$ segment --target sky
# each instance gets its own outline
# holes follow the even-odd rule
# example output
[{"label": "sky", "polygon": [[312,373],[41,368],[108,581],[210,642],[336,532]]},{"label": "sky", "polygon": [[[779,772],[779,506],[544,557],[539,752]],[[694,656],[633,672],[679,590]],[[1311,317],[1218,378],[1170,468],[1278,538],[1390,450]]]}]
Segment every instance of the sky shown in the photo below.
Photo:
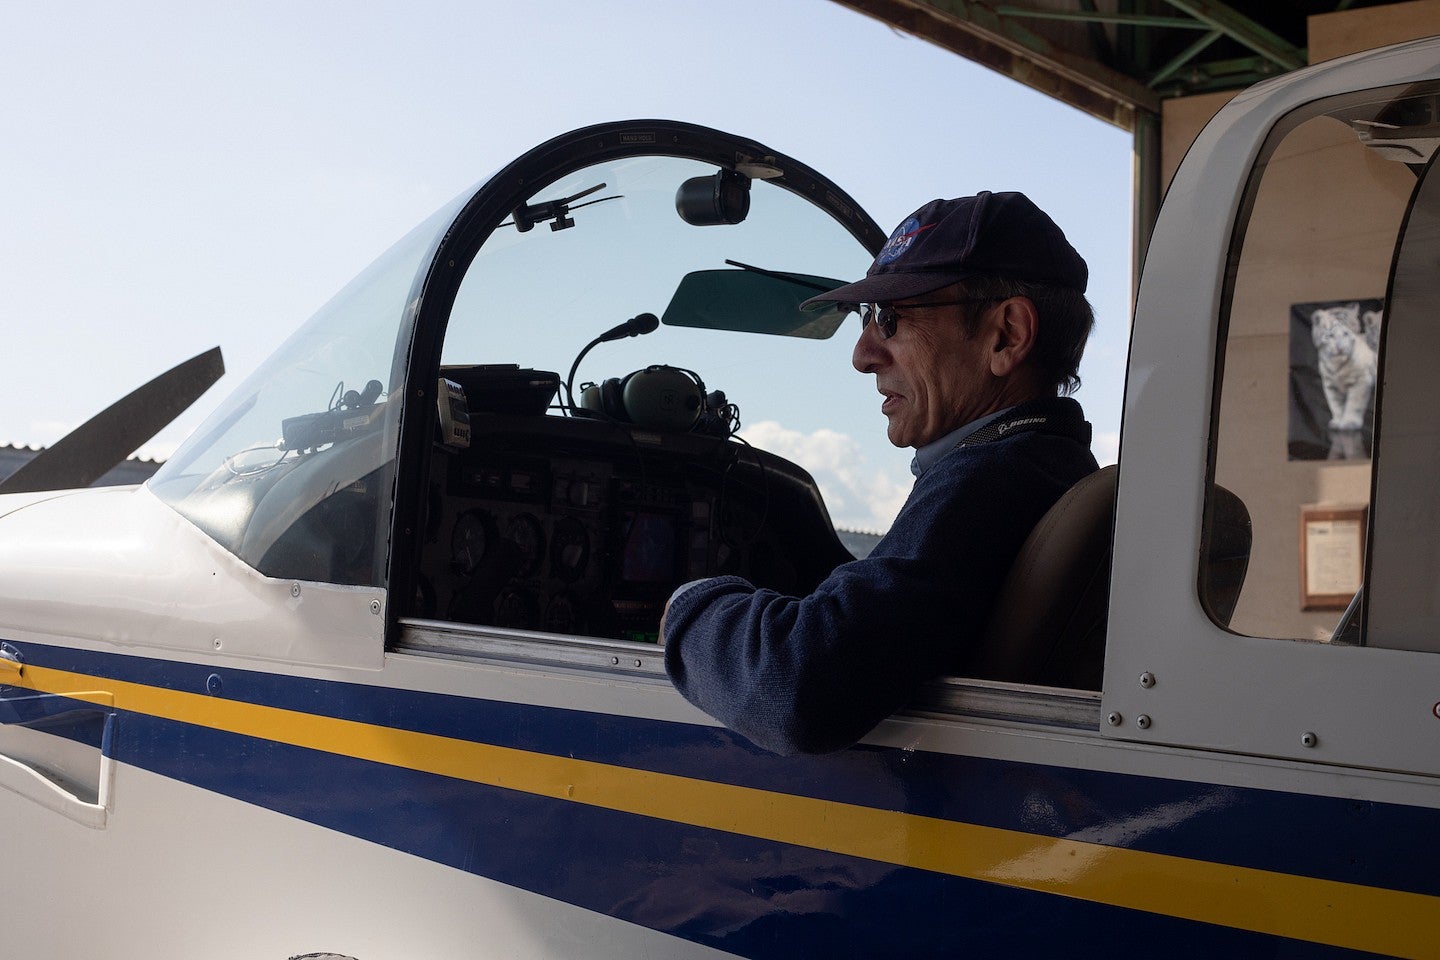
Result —
[{"label": "sky", "polygon": [[[46,445],[168,366],[218,344],[225,353],[228,375],[140,454],[162,459],[299,324],[414,224],[524,150],[571,128],[616,119],[655,117],[693,121],[757,140],[821,170],[855,198],[887,231],[926,200],[990,190],[1023,190],[1052,215],[1089,263],[1098,328],[1087,353],[1080,398],[1095,425],[1097,458],[1115,460],[1129,321],[1131,140],[1128,134],[959,57],[827,0],[755,0],[516,4],[414,0],[383,2],[59,3],[0,5],[0,345],[0,444]],[[838,520],[864,528],[883,528],[908,489],[908,453],[887,448],[879,415],[842,435],[803,434],[774,423],[766,441],[812,470],[829,498],[868,505]]]}]

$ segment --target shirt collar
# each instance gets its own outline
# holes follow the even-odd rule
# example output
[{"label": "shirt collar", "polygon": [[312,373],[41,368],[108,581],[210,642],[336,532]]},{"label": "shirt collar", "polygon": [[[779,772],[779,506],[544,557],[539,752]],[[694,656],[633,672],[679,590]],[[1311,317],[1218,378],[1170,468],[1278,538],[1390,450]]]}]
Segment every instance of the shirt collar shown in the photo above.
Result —
[{"label": "shirt collar", "polygon": [[970,422],[917,449],[910,466],[911,473],[918,478],[962,440],[989,424],[1013,408],[1007,407]]}]

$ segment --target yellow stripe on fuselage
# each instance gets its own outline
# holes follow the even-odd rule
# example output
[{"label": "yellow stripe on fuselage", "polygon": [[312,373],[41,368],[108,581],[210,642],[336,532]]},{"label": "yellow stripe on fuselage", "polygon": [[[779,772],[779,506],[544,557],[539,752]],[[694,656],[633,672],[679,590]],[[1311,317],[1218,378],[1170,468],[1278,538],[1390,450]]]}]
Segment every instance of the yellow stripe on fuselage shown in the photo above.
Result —
[{"label": "yellow stripe on fuselage", "polygon": [[20,686],[114,707],[161,718],[527,793],[945,874],[1295,939],[1410,958],[1440,957],[1440,898],[1424,895],[1081,842],[545,754],[26,665]]}]

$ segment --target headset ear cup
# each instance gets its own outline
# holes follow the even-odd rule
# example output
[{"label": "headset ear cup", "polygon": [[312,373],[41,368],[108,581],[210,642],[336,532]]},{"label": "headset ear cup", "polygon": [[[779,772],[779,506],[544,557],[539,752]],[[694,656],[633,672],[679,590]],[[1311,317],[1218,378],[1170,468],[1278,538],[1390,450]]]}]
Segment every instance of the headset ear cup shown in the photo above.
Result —
[{"label": "headset ear cup", "polygon": [[621,422],[631,422],[631,418],[626,410],[623,398],[623,386],[634,374],[630,374],[622,380],[615,378],[608,378],[600,385],[601,397],[601,410],[610,417]]},{"label": "headset ear cup", "polygon": [[654,430],[683,432],[693,428],[704,406],[704,396],[699,387],[696,376],[687,370],[666,365],[653,365],[629,375],[621,383],[623,402],[629,422]]}]

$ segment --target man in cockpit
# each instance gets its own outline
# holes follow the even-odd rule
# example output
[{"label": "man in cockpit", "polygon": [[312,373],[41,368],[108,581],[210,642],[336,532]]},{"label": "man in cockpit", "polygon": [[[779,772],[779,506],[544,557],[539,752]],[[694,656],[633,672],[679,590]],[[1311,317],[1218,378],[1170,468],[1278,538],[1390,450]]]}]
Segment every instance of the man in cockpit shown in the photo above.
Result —
[{"label": "man in cockpit", "polygon": [[684,697],[752,741],[776,753],[827,752],[851,745],[915,695],[925,681],[945,673],[964,675],[1007,571],[1032,528],[1069,487],[1098,467],[1089,449],[1090,427],[1070,393],[1079,383],[1077,368],[1094,319],[1084,294],[1089,269],[1056,224],[1023,194],[982,192],[976,196],[927,203],[896,228],[864,277],[810,301],[858,304],[862,328],[852,356],[856,369],[875,375],[891,443],[915,448],[915,485],[892,527],[867,558],[841,565],[807,597],[784,596],[730,575],[684,584],[671,597],[660,629],[669,676]]}]

